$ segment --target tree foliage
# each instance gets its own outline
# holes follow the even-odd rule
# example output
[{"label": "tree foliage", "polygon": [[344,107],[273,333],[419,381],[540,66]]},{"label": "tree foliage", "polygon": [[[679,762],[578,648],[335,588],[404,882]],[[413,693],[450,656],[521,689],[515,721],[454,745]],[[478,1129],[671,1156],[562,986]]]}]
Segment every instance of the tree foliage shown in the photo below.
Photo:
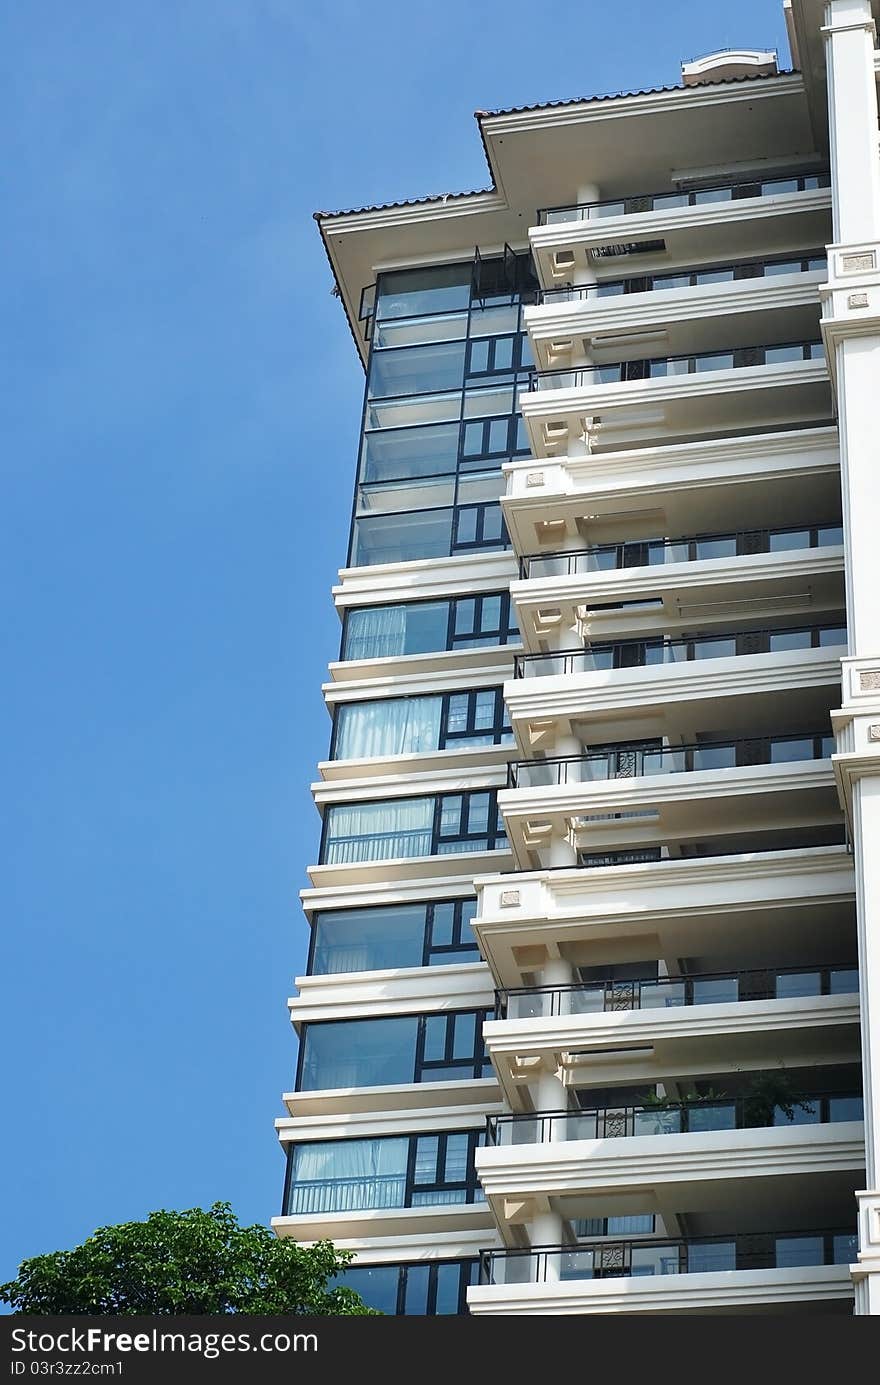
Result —
[{"label": "tree foliage", "polygon": [[83,1314],[87,1315],[242,1314],[345,1315],[372,1314],[354,1291],[330,1283],[353,1257],[324,1240],[308,1248],[277,1238],[265,1225],[240,1226],[229,1203],[215,1203],[209,1210],[155,1211],[144,1220],[100,1228],[80,1246],[34,1257],[21,1263],[16,1280],[0,1286],[0,1299],[18,1312],[37,1315]]}]

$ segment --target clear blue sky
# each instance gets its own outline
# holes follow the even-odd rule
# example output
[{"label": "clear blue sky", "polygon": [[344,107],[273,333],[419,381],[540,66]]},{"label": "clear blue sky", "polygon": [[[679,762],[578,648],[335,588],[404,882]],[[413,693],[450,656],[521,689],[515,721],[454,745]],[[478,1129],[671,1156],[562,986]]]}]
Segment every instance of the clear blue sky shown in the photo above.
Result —
[{"label": "clear blue sky", "polygon": [[362,376],[310,212],[486,184],[487,175],[472,110],[676,81],[680,60],[726,45],[785,47],[780,0],[741,0],[729,7],[698,0],[557,0],[547,25],[531,2],[255,0],[2,0],[0,123],[5,139],[0,585],[4,655],[0,824],[4,1054],[0,1281],[27,1255],[75,1244],[98,1225],[228,1198],[245,1220],[266,1220],[279,1209],[283,1168],[271,1125],[294,1074],[295,1046],[284,1003],[304,959],[306,930],[296,897],[319,836],[308,787],[329,735],[319,687],[339,642],[329,588],[344,557]]}]

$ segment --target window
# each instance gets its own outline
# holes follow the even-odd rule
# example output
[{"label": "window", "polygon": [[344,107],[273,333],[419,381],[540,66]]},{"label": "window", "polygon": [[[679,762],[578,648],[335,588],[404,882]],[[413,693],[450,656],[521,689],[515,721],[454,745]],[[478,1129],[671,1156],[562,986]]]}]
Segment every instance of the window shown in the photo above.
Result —
[{"label": "window", "polygon": [[501,744],[513,740],[506,716],[501,687],[463,693],[409,698],[390,698],[340,705],[336,712],[331,758],[339,760],[428,753],[439,750]]},{"label": "window", "polygon": [[289,1216],[420,1206],[466,1204],[483,1200],[474,1165],[474,1150],[484,1142],[484,1132],[467,1130],[414,1136],[327,1140],[302,1143],[289,1147],[283,1214]]},{"label": "window", "polygon": [[467,309],[469,305],[473,265],[469,262],[406,270],[382,274],[378,281],[376,317],[380,320]]},{"label": "window", "polygon": [[483,1050],[482,1024],[493,1012],[480,1010],[376,1019],[310,1022],[302,1030],[297,1091],[380,1086],[474,1078],[491,1075],[491,1065]]},{"label": "window", "polygon": [[466,1292],[468,1285],[477,1282],[478,1261],[473,1260],[424,1262],[405,1265],[355,1266],[336,1276],[335,1283],[355,1290],[367,1305],[390,1315],[462,1315],[467,1313]]},{"label": "window", "polygon": [[371,353],[368,392],[370,398],[409,396],[460,389],[463,383],[465,346],[463,341],[446,341],[410,347],[400,347],[390,350],[375,350]]},{"label": "window", "polygon": [[478,961],[479,955],[471,924],[476,911],[476,899],[320,911],[314,918],[309,974],[320,975]]},{"label": "window", "polygon": [[518,635],[508,592],[498,592],[478,596],[431,602],[420,602],[349,610],[345,617],[342,651],[342,660],[396,657],[430,652],[505,644],[515,639]]},{"label": "window", "polygon": [[342,864],[464,852],[506,849],[507,842],[497,805],[495,789],[424,797],[329,806],[326,810],[320,859],[322,864]]}]

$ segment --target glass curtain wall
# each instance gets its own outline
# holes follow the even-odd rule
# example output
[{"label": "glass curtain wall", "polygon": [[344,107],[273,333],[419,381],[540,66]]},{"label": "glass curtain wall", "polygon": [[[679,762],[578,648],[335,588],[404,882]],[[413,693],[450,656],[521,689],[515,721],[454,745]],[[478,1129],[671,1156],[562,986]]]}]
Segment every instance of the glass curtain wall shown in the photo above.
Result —
[{"label": "glass curtain wall", "polygon": [[459,552],[500,549],[509,546],[498,500],[503,489],[502,462],[530,452],[517,406],[517,393],[526,383],[533,363],[522,319],[523,304],[536,298],[526,256],[480,262],[478,275],[472,262],[383,274],[378,279],[349,565],[355,566],[443,557]]}]

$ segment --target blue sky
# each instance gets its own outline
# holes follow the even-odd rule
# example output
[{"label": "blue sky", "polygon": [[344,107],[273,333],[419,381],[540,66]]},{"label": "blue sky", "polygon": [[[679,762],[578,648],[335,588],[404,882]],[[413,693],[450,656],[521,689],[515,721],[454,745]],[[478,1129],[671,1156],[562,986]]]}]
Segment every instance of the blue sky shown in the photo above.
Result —
[{"label": "blue sky", "polygon": [[294,0],[2,1],[0,128],[5,132],[0,582],[5,659],[0,736],[4,1063],[0,1281],[27,1255],[75,1244],[99,1225],[227,1198],[245,1220],[266,1220],[279,1209],[283,1169],[272,1126],[296,1059],[284,1001],[305,956],[306,929],[296,897],[317,847],[318,821],[307,789],[330,730],[318,689],[339,640],[329,589],[344,558],[362,379],[311,211],[485,185],[487,175],[472,110],[676,81],[679,61],[727,45],[785,47],[780,0],[739,0],[735,8],[691,0],[556,1],[545,25],[523,0],[307,4]]}]

